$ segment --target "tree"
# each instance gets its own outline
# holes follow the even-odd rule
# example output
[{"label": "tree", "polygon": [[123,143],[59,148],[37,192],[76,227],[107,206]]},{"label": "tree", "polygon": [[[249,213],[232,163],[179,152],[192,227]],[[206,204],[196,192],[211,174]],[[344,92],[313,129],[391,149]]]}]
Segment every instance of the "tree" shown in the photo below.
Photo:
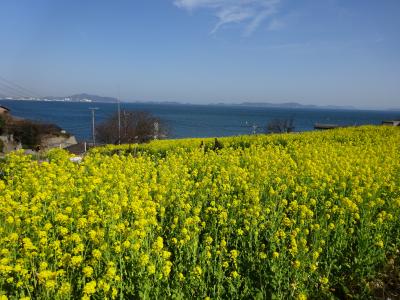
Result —
[{"label": "tree", "polygon": [[111,117],[100,124],[96,128],[96,139],[101,142],[109,144],[142,143],[147,142],[153,139],[162,138],[167,135],[167,128],[164,122],[150,113],[139,111],[121,111],[120,120],[120,137],[119,134],[119,128],[118,113],[113,114]]},{"label": "tree", "polygon": [[0,135],[3,134],[3,133],[5,129],[6,124],[6,120],[0,115]]},{"label": "tree", "polygon": [[267,133],[289,133],[294,131],[294,122],[293,118],[288,118],[286,119],[274,119],[269,122],[266,129]]}]

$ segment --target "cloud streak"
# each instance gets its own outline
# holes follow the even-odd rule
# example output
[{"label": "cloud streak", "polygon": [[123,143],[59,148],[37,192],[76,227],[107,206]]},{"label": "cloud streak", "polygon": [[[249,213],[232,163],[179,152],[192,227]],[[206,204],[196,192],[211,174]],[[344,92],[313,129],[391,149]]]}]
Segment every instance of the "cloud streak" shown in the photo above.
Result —
[{"label": "cloud streak", "polygon": [[247,36],[251,35],[262,23],[276,14],[281,0],[175,0],[174,3],[178,8],[184,9],[190,12],[201,9],[206,9],[212,12],[218,20],[211,32],[211,34],[215,34],[219,30],[226,25],[231,24],[244,24],[244,30],[243,34]]}]

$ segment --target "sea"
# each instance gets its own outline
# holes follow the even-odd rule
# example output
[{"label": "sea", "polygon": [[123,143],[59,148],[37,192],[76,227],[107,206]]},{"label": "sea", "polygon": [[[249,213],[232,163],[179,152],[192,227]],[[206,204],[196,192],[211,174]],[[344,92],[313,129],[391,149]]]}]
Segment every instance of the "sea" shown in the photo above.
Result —
[{"label": "sea", "polygon": [[[268,123],[275,119],[292,119],[296,131],[307,131],[314,130],[314,123],[325,123],[343,125],[381,124],[383,120],[399,119],[400,111],[359,110],[298,108],[278,108],[230,105],[201,105],[179,104],[145,103],[131,103],[121,102],[121,110],[130,110],[150,112],[164,121],[169,126],[169,138],[207,137],[216,137],[240,135],[265,132]],[[117,111],[117,104],[105,103],[66,102],[7,100],[0,100],[0,104],[9,108],[13,116],[49,123],[53,123],[75,136],[80,141],[92,139],[92,117],[91,108],[95,108],[95,125],[103,122]]]}]

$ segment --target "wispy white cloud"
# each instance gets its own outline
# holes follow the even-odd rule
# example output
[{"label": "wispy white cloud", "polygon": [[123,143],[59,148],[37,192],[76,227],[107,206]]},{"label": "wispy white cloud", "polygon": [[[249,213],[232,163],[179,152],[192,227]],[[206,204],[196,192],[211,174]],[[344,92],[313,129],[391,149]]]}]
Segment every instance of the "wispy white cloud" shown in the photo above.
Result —
[{"label": "wispy white cloud", "polygon": [[286,25],[284,21],[277,19],[272,19],[268,25],[268,28],[266,28],[270,31],[274,31],[279,30],[285,27],[285,25]]},{"label": "wispy white cloud", "polygon": [[[213,34],[215,33],[225,25],[235,23],[244,24],[244,30],[243,34],[246,36],[250,35],[264,22],[269,18],[277,14],[278,10],[278,6],[282,0],[174,0],[174,4],[178,7],[192,12],[198,9],[208,9],[215,15],[218,20],[211,32]],[[274,19],[276,24],[271,26],[276,26],[278,21]],[[269,24],[271,25],[273,21]]]}]

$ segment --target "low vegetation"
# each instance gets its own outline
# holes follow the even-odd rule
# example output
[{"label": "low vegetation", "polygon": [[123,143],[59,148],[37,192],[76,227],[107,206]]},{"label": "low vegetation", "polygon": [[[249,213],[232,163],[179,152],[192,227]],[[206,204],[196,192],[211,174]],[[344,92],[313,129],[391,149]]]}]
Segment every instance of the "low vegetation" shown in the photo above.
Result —
[{"label": "low vegetation", "polygon": [[110,146],[92,149],[81,163],[73,163],[66,152],[57,149],[48,153],[48,162],[38,162],[17,152],[11,154],[1,163],[0,202],[0,299],[19,299],[23,297],[46,299],[90,299],[118,298],[135,299],[297,299],[366,298],[384,294],[379,288],[386,270],[393,269],[391,262],[398,261],[400,242],[400,129],[368,126],[310,133],[249,136],[216,139],[191,139],[172,141],[156,141],[145,144]]}]

